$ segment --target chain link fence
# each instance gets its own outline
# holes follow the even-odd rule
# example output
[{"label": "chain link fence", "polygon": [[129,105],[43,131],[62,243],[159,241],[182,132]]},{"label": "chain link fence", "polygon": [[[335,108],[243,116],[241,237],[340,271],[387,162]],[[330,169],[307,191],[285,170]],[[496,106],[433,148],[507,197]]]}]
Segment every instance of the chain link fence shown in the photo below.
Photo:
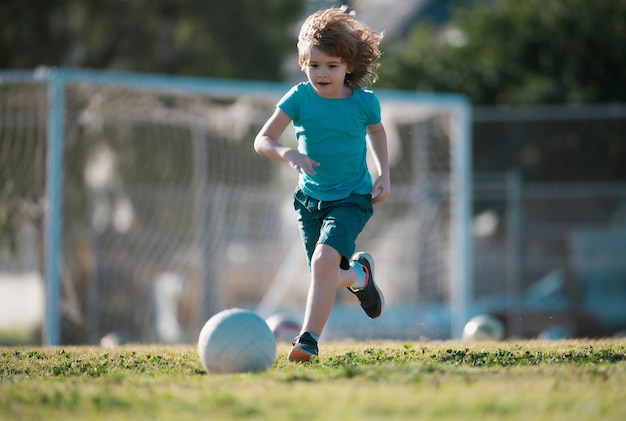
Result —
[{"label": "chain link fence", "polygon": [[496,314],[505,323],[509,337],[557,337],[622,335],[626,329],[626,107],[617,105],[573,106],[556,106],[500,109],[494,108],[476,108],[474,115],[474,254],[476,311]]}]

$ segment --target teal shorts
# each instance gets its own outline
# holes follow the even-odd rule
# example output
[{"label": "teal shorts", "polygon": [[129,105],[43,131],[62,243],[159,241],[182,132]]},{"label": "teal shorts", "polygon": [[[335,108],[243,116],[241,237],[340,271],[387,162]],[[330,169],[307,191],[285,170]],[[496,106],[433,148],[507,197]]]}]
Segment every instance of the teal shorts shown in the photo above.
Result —
[{"label": "teal shorts", "polygon": [[371,195],[353,194],[344,199],[333,201],[321,201],[308,196],[298,188],[294,194],[294,208],[298,216],[298,221],[301,235],[305,248],[310,269],[311,261],[315,247],[319,244],[329,245],[339,252],[342,257],[341,267],[347,270],[350,257],[354,254],[357,238],[373,214],[373,206],[371,202]]}]

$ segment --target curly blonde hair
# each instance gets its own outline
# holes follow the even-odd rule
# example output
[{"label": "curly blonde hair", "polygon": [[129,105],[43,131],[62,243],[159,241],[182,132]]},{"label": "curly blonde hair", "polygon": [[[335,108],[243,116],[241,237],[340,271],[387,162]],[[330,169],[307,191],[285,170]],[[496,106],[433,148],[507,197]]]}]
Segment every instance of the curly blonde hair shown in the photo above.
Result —
[{"label": "curly blonde hair", "polygon": [[344,84],[351,87],[366,87],[374,83],[379,78],[375,70],[380,65],[376,62],[381,54],[379,45],[383,37],[383,33],[375,32],[356,19],[356,11],[348,11],[347,5],[335,8],[321,10],[309,16],[302,25],[298,38],[299,64],[301,68],[305,67],[309,60],[311,48],[316,47],[328,55],[341,58],[348,66],[349,72],[344,80]]}]

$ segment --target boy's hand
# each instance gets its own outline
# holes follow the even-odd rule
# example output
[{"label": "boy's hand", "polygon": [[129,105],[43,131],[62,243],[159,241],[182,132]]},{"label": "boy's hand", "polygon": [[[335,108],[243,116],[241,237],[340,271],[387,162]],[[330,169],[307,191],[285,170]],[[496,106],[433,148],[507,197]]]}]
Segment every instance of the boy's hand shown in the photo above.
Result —
[{"label": "boy's hand", "polygon": [[374,184],[371,192],[372,200],[372,204],[377,204],[382,202],[389,196],[390,192],[390,183],[388,177],[379,177]]},{"label": "boy's hand", "polygon": [[284,158],[292,168],[294,168],[298,173],[302,172],[313,175],[317,173],[314,168],[320,165],[318,162],[313,160],[306,155],[301,153],[294,149],[292,149],[284,154]]}]

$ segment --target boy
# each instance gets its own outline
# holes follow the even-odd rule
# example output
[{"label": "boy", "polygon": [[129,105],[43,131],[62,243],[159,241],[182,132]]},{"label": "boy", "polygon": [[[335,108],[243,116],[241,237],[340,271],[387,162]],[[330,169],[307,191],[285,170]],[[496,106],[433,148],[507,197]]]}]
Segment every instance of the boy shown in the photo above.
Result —
[{"label": "boy", "polygon": [[[374,261],[370,254],[362,252],[354,254],[356,239],[373,213],[373,205],[384,201],[390,193],[390,182],[386,134],[381,121],[379,101],[373,93],[363,88],[376,80],[376,62],[380,55],[379,45],[383,35],[372,31],[356,19],[355,14],[343,6],[315,12],[304,21],[298,40],[299,64],[309,80],[293,87],[279,102],[276,109],[255,138],[254,146],[257,153],[272,159],[285,161],[299,173],[298,186],[294,194],[294,204],[311,274],[311,278],[302,330],[294,340],[289,356],[289,361],[304,362],[318,355],[318,341],[330,314],[337,289],[345,287],[359,299],[362,308],[371,319],[382,315],[384,299],[374,280]],[[295,127],[298,150],[285,146],[277,140],[291,122]],[[379,177],[373,183],[366,164],[367,136]]]}]

